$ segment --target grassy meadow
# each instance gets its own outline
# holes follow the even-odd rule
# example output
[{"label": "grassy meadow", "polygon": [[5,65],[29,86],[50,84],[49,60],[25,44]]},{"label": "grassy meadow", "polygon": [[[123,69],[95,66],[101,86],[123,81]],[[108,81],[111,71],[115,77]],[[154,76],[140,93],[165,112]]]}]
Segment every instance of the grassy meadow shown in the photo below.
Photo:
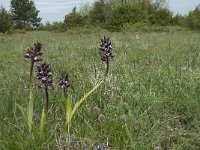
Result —
[{"label": "grassy meadow", "polygon": [[[107,150],[142,149],[155,149],[159,150],[176,149],[200,149],[200,37],[200,33],[193,31],[186,31],[138,33],[110,33],[103,31],[98,33],[82,34],[55,33],[38,31],[39,32],[28,32],[24,34],[0,35],[0,128],[0,149],[17,149],[21,150],[34,149],[80,149],[85,150],[93,149],[98,146],[105,146]],[[63,99],[62,90],[56,85],[54,90],[49,90],[50,108],[50,114],[46,125],[42,137],[38,134],[42,109],[45,102],[44,92],[40,91],[37,87],[37,82],[34,77],[34,88],[33,92],[34,96],[34,125],[33,130],[30,134],[22,113],[16,105],[16,103],[26,110],[28,106],[29,96],[28,82],[29,78],[30,61],[25,61],[24,57],[27,47],[32,46],[36,42],[41,42],[43,46],[42,50],[44,61],[50,64],[52,69],[55,84],[58,83],[60,72],[65,71],[68,73],[74,89],[69,91],[72,96],[73,105],[78,100],[93,87],[97,84],[104,71],[104,65],[101,64],[99,52],[99,48],[100,40],[104,35],[111,38],[114,56],[114,60],[110,62],[110,68],[108,78],[104,84],[94,92],[80,108],[72,120],[71,129],[71,141],[69,145],[66,133],[64,130],[65,124],[65,115],[62,105]],[[100,112],[95,113],[91,110],[96,106],[100,107]],[[102,122],[97,119],[99,115],[103,115],[105,118]],[[36,76],[36,68],[33,75]]]}]

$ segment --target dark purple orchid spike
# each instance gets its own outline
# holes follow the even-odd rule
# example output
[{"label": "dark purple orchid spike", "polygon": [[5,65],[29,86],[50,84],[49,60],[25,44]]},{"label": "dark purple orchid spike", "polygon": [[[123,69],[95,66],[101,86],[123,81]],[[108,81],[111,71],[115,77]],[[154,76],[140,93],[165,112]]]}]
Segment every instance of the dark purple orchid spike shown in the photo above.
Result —
[{"label": "dark purple orchid spike", "polygon": [[38,42],[34,44],[34,46],[35,50],[40,51],[41,51],[42,47],[42,44]]},{"label": "dark purple orchid spike", "polygon": [[45,87],[46,86],[52,88],[53,88],[53,78],[50,66],[49,64],[44,63],[38,66],[37,67],[38,72],[37,73],[37,78],[40,82],[41,87]]},{"label": "dark purple orchid spike", "polygon": [[114,58],[114,56],[112,52],[112,43],[110,39],[111,38],[106,38],[105,35],[103,39],[101,39],[100,46],[100,51],[101,59],[102,63],[105,63],[107,59],[107,57],[109,61]]},{"label": "dark purple orchid spike", "polygon": [[108,74],[109,66],[109,61],[113,59],[114,57],[114,56],[112,52],[112,44],[110,38],[106,38],[105,35],[103,39],[101,39],[100,45],[100,49],[101,61],[102,63],[106,63],[106,70],[104,76],[104,78],[105,80]]},{"label": "dark purple orchid spike", "polygon": [[50,66],[49,64],[44,63],[40,65],[37,68],[38,72],[37,74],[37,78],[39,81],[39,85],[40,87],[45,89],[46,101],[46,115],[48,115],[49,98],[48,91],[48,87],[53,88],[53,78]]},{"label": "dark purple orchid spike", "polygon": [[28,48],[26,53],[25,56],[26,59],[30,59],[32,62],[33,63],[42,61],[41,55],[42,55],[41,51],[42,47],[42,44],[38,42],[34,44],[34,47],[30,47]]},{"label": "dark purple orchid spike", "polygon": [[64,90],[64,92],[65,98],[67,95],[67,90],[71,85],[70,81],[68,77],[68,74],[64,73],[62,73],[60,79],[58,83],[60,87]]},{"label": "dark purple orchid spike", "polygon": [[101,114],[100,114],[97,119],[98,119],[99,122],[103,122],[105,120],[105,116]]},{"label": "dark purple orchid spike", "polygon": [[34,47],[29,47],[26,52],[25,57],[26,59],[30,59],[31,61],[30,71],[29,80],[29,84],[30,92],[32,92],[32,87],[33,89],[32,84],[32,77],[34,64],[39,62],[42,61],[41,55],[43,54],[41,52],[42,44],[38,42],[34,44]]}]

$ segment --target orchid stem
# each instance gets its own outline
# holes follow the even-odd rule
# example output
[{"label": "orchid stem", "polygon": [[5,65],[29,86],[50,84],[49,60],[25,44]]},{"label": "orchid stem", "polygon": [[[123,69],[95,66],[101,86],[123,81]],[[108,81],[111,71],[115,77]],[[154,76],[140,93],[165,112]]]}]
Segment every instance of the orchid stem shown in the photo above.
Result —
[{"label": "orchid stem", "polygon": [[107,55],[106,57],[106,70],[104,76],[104,80],[107,78],[109,69],[109,59]]},{"label": "orchid stem", "polygon": [[46,102],[46,116],[48,116],[48,113],[49,101],[48,88],[47,84],[46,86],[45,84],[45,88]]}]

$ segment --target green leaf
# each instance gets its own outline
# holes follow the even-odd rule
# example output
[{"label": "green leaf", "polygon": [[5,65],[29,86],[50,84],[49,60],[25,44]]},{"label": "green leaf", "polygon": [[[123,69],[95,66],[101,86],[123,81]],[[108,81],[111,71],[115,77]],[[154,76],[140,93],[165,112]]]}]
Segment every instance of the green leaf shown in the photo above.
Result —
[{"label": "green leaf", "polygon": [[60,101],[60,105],[64,113],[65,112],[66,114],[66,101],[67,100],[63,99]]},{"label": "green leaf", "polygon": [[40,136],[42,136],[42,135],[46,121],[46,117],[45,110],[43,109],[40,122]]},{"label": "green leaf", "polygon": [[68,129],[68,133],[70,129],[71,119],[72,105],[72,100],[71,96],[68,95],[66,101],[66,124]]},{"label": "green leaf", "polygon": [[84,97],[79,100],[75,105],[71,113],[70,120],[72,118],[74,114],[83,102],[86,101],[89,96],[104,82],[104,79],[98,83],[94,88],[84,95]]}]

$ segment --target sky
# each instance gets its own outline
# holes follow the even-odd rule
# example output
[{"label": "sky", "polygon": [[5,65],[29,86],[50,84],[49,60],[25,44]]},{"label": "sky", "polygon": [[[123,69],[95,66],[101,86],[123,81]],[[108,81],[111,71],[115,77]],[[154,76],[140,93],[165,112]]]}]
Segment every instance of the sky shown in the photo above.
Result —
[{"label": "sky", "polygon": [[[41,18],[42,16],[42,22],[45,23],[48,21],[51,22],[58,21],[62,21],[64,20],[64,16],[72,10],[75,6],[79,9],[81,5],[85,3],[91,3],[95,1],[96,0],[34,0],[35,4],[37,9],[40,10],[39,15]],[[183,15],[187,14],[190,10],[194,10],[195,6],[198,6],[196,5],[200,4],[200,0],[167,0],[169,9],[175,14],[179,13],[179,14]],[[10,0],[0,0],[0,4],[8,10],[9,10],[10,6]]]}]

